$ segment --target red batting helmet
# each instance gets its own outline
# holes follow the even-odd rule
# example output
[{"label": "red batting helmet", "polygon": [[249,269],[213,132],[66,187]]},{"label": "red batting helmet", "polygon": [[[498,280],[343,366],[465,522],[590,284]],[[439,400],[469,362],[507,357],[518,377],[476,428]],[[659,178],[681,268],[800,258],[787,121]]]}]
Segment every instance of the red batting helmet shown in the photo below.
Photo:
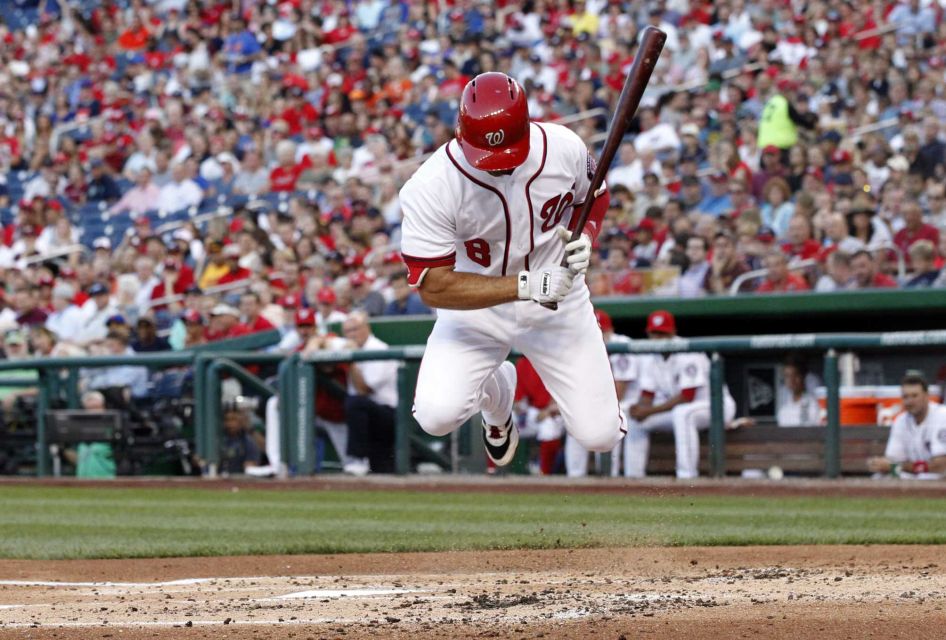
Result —
[{"label": "red batting helmet", "polygon": [[489,72],[478,75],[466,85],[461,97],[456,137],[468,162],[476,168],[485,171],[501,171],[513,169],[523,163],[528,155],[530,130],[527,100],[523,88],[514,80],[501,72]]}]

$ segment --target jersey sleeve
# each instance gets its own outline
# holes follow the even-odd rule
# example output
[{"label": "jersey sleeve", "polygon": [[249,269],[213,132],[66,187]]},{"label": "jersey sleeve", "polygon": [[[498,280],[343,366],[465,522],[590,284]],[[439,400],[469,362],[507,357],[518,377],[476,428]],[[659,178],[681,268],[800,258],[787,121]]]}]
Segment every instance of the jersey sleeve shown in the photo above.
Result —
[{"label": "jersey sleeve", "polygon": [[933,417],[934,419],[930,425],[930,441],[929,445],[931,457],[946,456],[946,409],[939,406]]},{"label": "jersey sleeve", "polygon": [[456,233],[455,220],[452,212],[444,205],[437,185],[422,183],[412,178],[400,191],[400,203],[403,213],[401,247],[402,256],[408,271],[408,281],[410,286],[419,287],[428,270],[435,267],[450,266],[455,263],[456,253],[455,245]]},{"label": "jersey sleeve", "polygon": [[907,461],[907,457],[908,445],[906,441],[907,433],[906,434],[905,415],[901,414],[893,423],[885,451],[884,457],[893,462],[903,462]]},{"label": "jersey sleeve", "polygon": [[[593,195],[589,191],[596,168],[596,161],[592,151],[582,144],[576,176],[576,199],[578,204],[575,208],[576,214],[580,209],[580,204]],[[610,197],[607,190],[607,183],[603,181],[600,189],[604,190],[595,200],[583,230],[594,241],[597,237],[602,227],[602,222],[610,204]]]},{"label": "jersey sleeve", "polygon": [[677,381],[681,392],[688,389],[698,389],[708,384],[707,373],[707,369],[702,361],[705,357],[700,354],[688,354],[680,357]]},{"label": "jersey sleeve", "polygon": [[634,355],[622,353],[610,355],[610,362],[614,379],[619,382],[633,382],[638,378],[637,363]]},{"label": "jersey sleeve", "polygon": [[640,388],[643,393],[649,393],[654,396],[659,389],[657,387],[657,382],[652,374],[653,370],[659,364],[651,359],[646,362],[641,362],[639,369],[640,369]]}]

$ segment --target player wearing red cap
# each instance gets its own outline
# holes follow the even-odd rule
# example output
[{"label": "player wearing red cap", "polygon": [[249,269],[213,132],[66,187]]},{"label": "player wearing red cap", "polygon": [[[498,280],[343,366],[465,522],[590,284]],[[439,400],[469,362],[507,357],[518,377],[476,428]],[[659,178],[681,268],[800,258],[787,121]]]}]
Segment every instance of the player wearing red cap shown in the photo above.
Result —
[{"label": "player wearing red cap", "polygon": [[[621,438],[625,428],[617,401],[607,356],[584,281],[593,242],[608,204],[607,195],[598,197],[580,240],[566,244],[576,204],[586,199],[595,164],[584,143],[575,133],[559,125],[530,123],[525,93],[517,82],[503,73],[481,73],[466,86],[461,97],[456,139],[440,147],[417,171],[399,193],[404,216],[401,247],[411,286],[417,287],[424,303],[440,310],[427,345],[416,388],[414,417],[427,432],[441,436],[452,432],[478,411],[483,413],[486,453],[498,466],[513,459],[519,437],[511,417],[516,379],[515,367],[504,362],[511,349],[519,349],[534,366],[562,414],[567,429],[588,449],[608,452]],[[559,303],[557,312],[534,303]],[[564,254],[568,256],[566,268],[559,266]]]},{"label": "player wearing red cap", "polygon": [[[629,410],[630,417],[628,433],[625,443],[625,476],[638,478],[645,476],[649,450],[649,432],[657,430],[673,430],[676,450],[676,474],[679,479],[698,477],[699,449],[699,431],[708,427],[710,423],[709,377],[710,361],[704,353],[653,354],[641,364],[640,398]],[[664,310],[658,310],[651,313],[647,321],[647,334],[651,340],[663,340],[675,338],[677,333],[674,315]],[[734,418],[735,404],[727,389],[724,395],[724,419],[728,422]]]}]

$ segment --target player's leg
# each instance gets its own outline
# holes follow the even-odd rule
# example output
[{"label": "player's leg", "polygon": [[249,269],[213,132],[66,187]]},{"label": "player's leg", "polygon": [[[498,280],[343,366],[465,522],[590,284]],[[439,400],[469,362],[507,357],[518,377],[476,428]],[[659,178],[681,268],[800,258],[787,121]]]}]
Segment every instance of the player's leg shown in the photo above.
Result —
[{"label": "player's leg", "polygon": [[587,477],[589,452],[571,434],[567,434],[564,449],[564,454],[566,471],[567,477]]},{"label": "player's leg", "polygon": [[266,455],[273,472],[278,474],[282,471],[281,456],[280,427],[279,420],[279,400],[278,396],[272,396],[266,401],[265,410],[265,447]]},{"label": "player's leg", "polygon": [[[676,472],[678,478],[686,479],[698,477],[699,473],[699,455],[700,449],[699,432],[709,427],[711,420],[711,406],[709,400],[700,400],[680,405],[672,409],[676,454]],[[735,413],[735,403],[727,394],[724,398],[724,422],[732,420]]]},{"label": "player's leg", "polygon": [[508,355],[509,349],[488,327],[479,326],[478,320],[489,317],[477,312],[466,312],[471,314],[470,321],[462,322],[453,317],[439,317],[428,340],[420,366],[414,400],[413,415],[422,428],[431,435],[442,436],[450,433],[483,408],[495,410],[505,397],[493,373]]},{"label": "player's leg", "polygon": [[577,307],[561,308],[555,313],[561,315],[533,328],[528,327],[517,335],[516,345],[530,360],[559,408],[567,430],[584,448],[593,451],[610,451],[622,438],[626,429],[623,415],[619,407],[612,373],[602,336],[590,304],[584,304]]},{"label": "player's leg", "polygon": [[670,411],[652,415],[642,421],[628,419],[628,432],[624,441],[624,476],[628,478],[642,478],[646,476],[646,469],[649,458],[650,432],[655,431],[672,429],[672,416]]}]

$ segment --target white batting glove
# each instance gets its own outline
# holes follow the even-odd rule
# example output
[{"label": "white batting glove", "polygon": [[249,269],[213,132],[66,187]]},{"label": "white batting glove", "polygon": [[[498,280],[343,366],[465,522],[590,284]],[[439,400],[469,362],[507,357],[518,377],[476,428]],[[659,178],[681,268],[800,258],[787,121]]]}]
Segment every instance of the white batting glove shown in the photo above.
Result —
[{"label": "white batting glove", "polygon": [[570,268],[555,265],[532,271],[520,271],[518,275],[518,297],[523,300],[532,300],[540,304],[544,303],[561,302],[571,289],[575,275]]},{"label": "white batting glove", "polygon": [[570,241],[571,233],[567,228],[559,226],[557,231],[560,238],[565,244],[566,261],[572,272],[576,275],[586,273],[590,263],[592,244],[590,237],[583,233],[576,241]]}]

